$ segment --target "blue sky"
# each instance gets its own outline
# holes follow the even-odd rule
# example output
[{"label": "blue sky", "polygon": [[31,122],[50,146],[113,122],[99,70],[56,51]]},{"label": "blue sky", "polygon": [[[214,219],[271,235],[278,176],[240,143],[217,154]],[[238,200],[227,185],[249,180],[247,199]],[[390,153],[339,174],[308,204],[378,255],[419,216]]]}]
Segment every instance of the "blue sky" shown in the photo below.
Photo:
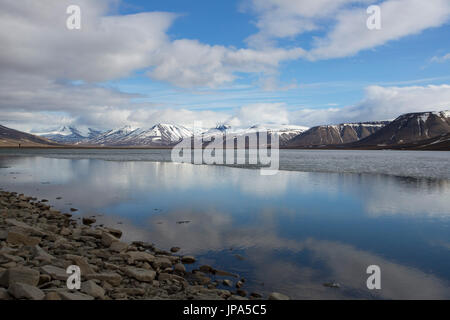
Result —
[{"label": "blue sky", "polygon": [[[450,52],[450,41],[446,41],[450,35],[450,25],[446,24],[441,27],[425,30],[419,34],[406,37],[369,50],[362,51],[354,56],[313,62],[300,59],[283,64],[278,71],[277,80],[286,86],[293,85],[291,90],[264,90],[259,82],[258,76],[241,74],[239,80],[224,89],[216,88],[205,95],[200,95],[190,90],[180,90],[167,84],[153,81],[144,75],[114,82],[110,84],[126,92],[138,92],[149,97],[141,100],[156,101],[173,106],[188,107],[202,110],[212,108],[225,111],[234,108],[239,108],[243,104],[265,102],[284,102],[291,108],[306,106],[313,108],[327,108],[331,106],[341,106],[352,105],[364,97],[364,88],[370,85],[393,86],[444,84],[450,82],[450,63],[430,63],[431,58]],[[132,14],[145,11],[166,11],[181,14],[168,32],[172,39],[189,38],[213,45],[233,46],[238,48],[247,46],[244,40],[259,30],[255,25],[256,16],[241,9],[243,1],[175,1],[171,0],[163,2],[128,1],[119,7],[120,14]],[[312,36],[323,36],[325,32],[318,31],[311,34],[302,35],[286,41],[287,45],[307,48],[311,46]]]},{"label": "blue sky", "polygon": [[[184,1],[100,0],[94,4],[86,0],[68,1],[43,0],[41,6],[8,0],[0,6],[6,18],[1,24],[0,39],[11,46],[0,59],[6,85],[0,115],[1,122],[28,131],[61,123],[105,128],[123,125],[149,126],[157,122],[172,122],[189,126],[189,122],[201,120],[208,126],[228,121],[237,127],[263,122],[285,123],[309,126],[328,123],[390,119],[402,113],[438,109],[450,109],[450,1],[386,0],[382,1],[360,0],[291,0]],[[58,20],[64,21],[68,16],[60,14],[67,2],[79,4],[82,14],[81,32],[59,29]],[[381,30],[368,30],[364,23],[369,16],[365,8],[375,4],[381,8]],[[10,37],[11,30],[26,17],[28,23],[14,38]],[[10,83],[27,79],[19,90]],[[27,26],[36,30],[36,42],[27,30]]]}]

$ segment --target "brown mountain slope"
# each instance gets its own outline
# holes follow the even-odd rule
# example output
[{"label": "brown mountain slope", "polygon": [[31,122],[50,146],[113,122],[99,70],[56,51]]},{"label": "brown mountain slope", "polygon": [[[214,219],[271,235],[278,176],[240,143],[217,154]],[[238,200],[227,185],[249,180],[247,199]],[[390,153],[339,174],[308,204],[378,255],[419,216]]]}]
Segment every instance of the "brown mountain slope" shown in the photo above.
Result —
[{"label": "brown mountain slope", "polygon": [[412,113],[401,115],[383,128],[364,139],[352,144],[356,146],[384,146],[408,144],[414,143],[414,144],[450,133],[450,111],[441,111],[439,112],[432,112]]},{"label": "brown mountain slope", "polygon": [[0,147],[18,147],[19,145],[24,147],[33,146],[58,146],[58,144],[52,142],[46,139],[30,134],[26,133],[16,130],[0,125]]},{"label": "brown mountain slope", "polygon": [[287,143],[287,147],[305,147],[314,146],[335,145],[339,145],[354,142],[369,136],[370,135],[379,130],[390,122],[381,121],[379,122],[375,122],[353,123],[334,125],[318,126],[311,128],[295,137]]}]

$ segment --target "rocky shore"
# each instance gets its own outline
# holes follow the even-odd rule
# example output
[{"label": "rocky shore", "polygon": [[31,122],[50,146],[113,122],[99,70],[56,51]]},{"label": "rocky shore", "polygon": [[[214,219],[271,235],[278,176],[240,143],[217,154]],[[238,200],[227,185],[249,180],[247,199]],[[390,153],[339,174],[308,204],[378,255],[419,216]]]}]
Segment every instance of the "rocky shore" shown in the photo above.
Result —
[{"label": "rocky shore", "polygon": [[[92,226],[96,219],[84,218],[81,224],[69,214],[54,210],[47,202],[13,192],[0,191],[0,300],[19,299],[48,300],[57,300],[166,299],[188,300],[193,299],[220,300],[261,299],[261,295],[254,293],[248,294],[245,290],[245,280],[225,271],[217,270],[210,266],[204,265],[187,273],[185,264],[194,263],[195,257],[175,255],[179,248],[172,248],[170,252],[158,249],[153,244],[142,242],[127,243],[120,241],[122,231],[102,226]],[[69,290],[66,283],[68,276],[66,269],[71,265],[77,265],[81,272],[81,289]],[[283,299],[288,297],[275,293],[268,298],[273,299]],[[217,288],[228,286],[229,290]]]}]

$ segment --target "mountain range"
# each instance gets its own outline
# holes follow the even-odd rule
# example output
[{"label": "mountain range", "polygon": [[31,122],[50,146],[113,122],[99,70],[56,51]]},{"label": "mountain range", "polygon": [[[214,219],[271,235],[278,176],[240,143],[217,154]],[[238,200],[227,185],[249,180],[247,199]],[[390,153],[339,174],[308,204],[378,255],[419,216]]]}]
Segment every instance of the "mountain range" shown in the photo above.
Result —
[{"label": "mountain range", "polygon": [[72,126],[62,126],[54,130],[51,130],[47,132],[40,133],[36,133],[36,135],[43,137],[58,143],[68,144],[72,144],[76,143],[85,139],[92,139],[103,132],[99,131],[101,130],[96,130],[89,128],[85,131],[83,131]]},{"label": "mountain range", "polygon": [[[171,146],[176,144],[183,139],[194,136],[194,130],[185,127],[180,125],[159,123],[149,128],[135,128],[128,125],[117,129],[108,130],[103,132],[89,128],[83,132],[75,127],[68,126],[64,126],[52,131],[42,133],[38,135],[59,143],[91,146]],[[307,127],[291,125],[255,125],[248,128],[234,128],[228,125],[221,124],[215,127],[207,129],[201,128],[196,128],[195,133],[198,137],[202,136],[204,140],[209,140],[213,137],[224,134],[229,138],[234,138],[254,132],[268,132],[269,135],[275,132],[279,134],[281,144],[287,143],[289,140],[308,129]]]},{"label": "mountain range", "polygon": [[[195,128],[196,137],[201,135],[205,141],[210,141],[214,138],[226,136],[227,140],[245,136],[250,133],[267,132],[271,135],[277,133],[280,138],[280,146],[286,148],[296,148],[381,149],[385,148],[396,149],[450,150],[450,111],[410,113],[400,116],[392,121],[381,121],[337,124],[338,125],[323,125],[310,128],[292,125],[256,125],[246,128],[235,128],[226,124],[218,125],[213,128]],[[183,139],[193,137],[194,130],[180,125],[159,123],[149,128],[135,128],[130,126],[104,131],[97,130],[90,128],[82,130],[72,126],[62,126],[55,130],[49,130],[37,136],[0,126],[0,145],[4,146],[25,145],[63,146],[92,147],[170,147],[175,145]]]}]

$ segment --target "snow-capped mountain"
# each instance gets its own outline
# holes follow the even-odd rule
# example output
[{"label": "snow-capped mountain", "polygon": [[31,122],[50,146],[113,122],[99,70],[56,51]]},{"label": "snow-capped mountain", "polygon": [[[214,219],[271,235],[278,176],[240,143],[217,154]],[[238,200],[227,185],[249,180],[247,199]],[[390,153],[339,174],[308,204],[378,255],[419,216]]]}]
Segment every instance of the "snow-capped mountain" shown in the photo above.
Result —
[{"label": "snow-capped mountain", "polygon": [[307,129],[306,127],[291,125],[279,125],[281,126],[270,125],[266,126],[256,125],[249,128],[234,128],[228,125],[219,125],[214,128],[208,129],[199,128],[191,129],[180,125],[160,123],[148,129],[132,127],[128,125],[118,129],[110,130],[91,138],[81,140],[76,144],[85,145],[118,146],[168,146],[175,145],[183,139],[195,136],[199,138],[203,138],[206,141],[210,141],[212,137],[222,136],[225,134],[227,139],[233,139],[241,135],[252,133],[267,131],[270,135],[276,131],[280,136],[280,144],[284,143]]},{"label": "snow-capped mountain", "polygon": [[166,124],[160,123],[148,129],[138,128],[134,128],[130,126],[125,126],[119,129],[110,130],[92,139],[86,139],[80,142],[80,144],[97,145],[122,146],[156,146],[160,145],[164,146],[168,146],[176,144],[184,138],[192,137],[192,131],[180,125]]},{"label": "snow-capped mountain", "polygon": [[248,130],[252,130],[255,132],[268,132],[270,136],[273,133],[277,133],[279,137],[279,141],[280,145],[285,145],[289,141],[300,134],[308,130],[308,127],[293,125],[288,125],[257,125],[253,126]]},{"label": "snow-capped mountain", "polygon": [[246,128],[234,128],[228,125],[221,125],[214,128],[208,130],[203,133],[203,139],[206,141],[210,141],[214,137],[224,137],[227,141],[234,140],[239,137],[251,134],[267,132],[270,138],[274,133],[277,133],[279,137],[279,143],[282,147],[284,145],[291,139],[309,129],[306,127],[294,125],[277,125],[269,124],[267,125],[254,125],[250,127]]},{"label": "snow-capped mountain", "polygon": [[39,133],[34,133],[37,135],[59,143],[70,144],[74,144],[79,142],[85,139],[94,139],[97,135],[101,134],[101,131],[90,128],[84,130],[71,126],[62,126],[57,129]]},{"label": "snow-capped mountain", "polygon": [[[336,125],[325,125],[309,128],[293,125],[277,125],[269,124],[246,127],[234,127],[227,124],[222,124],[212,128],[188,128],[180,125],[159,123],[147,129],[128,126],[103,132],[88,128],[83,130],[70,126],[62,126],[56,130],[51,130],[37,135],[56,142],[84,146],[120,146],[125,147],[140,146],[144,147],[173,146],[183,139],[194,137],[198,139],[202,138],[205,146],[215,139],[226,139],[227,143],[233,142],[240,137],[254,133],[268,132],[270,136],[276,132],[280,138],[280,146],[294,148],[344,147],[349,148],[372,148],[383,147],[440,150],[448,150],[449,146],[450,122],[450,110],[446,111],[426,112],[404,114],[392,121],[385,121],[350,123],[344,123]],[[4,144],[10,143],[4,140]]]}]

